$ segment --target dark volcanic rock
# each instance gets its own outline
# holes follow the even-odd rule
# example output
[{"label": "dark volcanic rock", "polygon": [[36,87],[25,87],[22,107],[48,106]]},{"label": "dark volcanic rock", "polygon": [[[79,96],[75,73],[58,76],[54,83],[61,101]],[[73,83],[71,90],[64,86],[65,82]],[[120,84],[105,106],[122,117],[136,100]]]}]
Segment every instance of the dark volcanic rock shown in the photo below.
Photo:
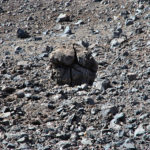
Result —
[{"label": "dark volcanic rock", "polygon": [[13,87],[7,86],[3,86],[1,90],[6,93],[10,93],[9,94],[13,93],[16,89]]},{"label": "dark volcanic rock", "polygon": [[56,22],[59,22],[70,21],[70,17],[66,14],[61,13],[57,18]]},{"label": "dark volcanic rock", "polygon": [[0,7],[0,13],[4,13],[4,11],[2,7]]},{"label": "dark volcanic rock", "polygon": [[24,30],[19,28],[17,31],[17,37],[23,39],[31,37],[30,36],[28,32]]},{"label": "dark volcanic rock", "polygon": [[97,69],[97,64],[96,62],[89,52],[83,47],[76,44],[75,43],[75,47],[73,44],[73,47],[65,48],[66,47],[56,49],[56,50],[51,53],[50,60],[52,64],[53,72],[52,78],[59,84],[60,84],[79,85],[85,83],[92,84],[95,78]]}]

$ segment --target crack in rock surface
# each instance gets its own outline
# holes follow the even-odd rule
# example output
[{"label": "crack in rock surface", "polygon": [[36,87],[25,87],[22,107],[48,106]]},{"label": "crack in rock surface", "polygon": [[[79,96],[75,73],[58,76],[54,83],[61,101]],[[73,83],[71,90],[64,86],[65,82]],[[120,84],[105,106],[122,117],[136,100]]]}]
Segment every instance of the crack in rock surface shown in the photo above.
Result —
[{"label": "crack in rock surface", "polygon": [[84,83],[91,84],[93,83],[96,76],[97,69],[98,67],[97,63],[94,59],[89,51],[83,47],[77,44],[73,44],[70,46],[63,46],[59,48],[56,48],[56,50],[52,52],[50,56],[50,60],[52,68],[52,79],[56,81],[59,85],[68,84],[73,86],[76,85],[80,85]]}]

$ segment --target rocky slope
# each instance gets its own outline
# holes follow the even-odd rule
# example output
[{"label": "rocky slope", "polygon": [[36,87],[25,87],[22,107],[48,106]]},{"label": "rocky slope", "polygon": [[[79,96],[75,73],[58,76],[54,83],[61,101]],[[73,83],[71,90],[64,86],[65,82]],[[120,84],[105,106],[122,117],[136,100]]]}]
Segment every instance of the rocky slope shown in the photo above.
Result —
[{"label": "rocky slope", "polygon": [[[0,149],[35,150],[134,150],[150,150],[150,0],[131,0],[129,1],[119,0],[54,0],[50,1],[42,0],[0,0]],[[78,85],[59,85],[52,76],[53,72],[50,59],[57,48],[66,45],[71,46],[72,43],[78,43],[82,48],[87,50],[97,62],[96,76],[92,85],[89,85],[85,82],[79,82]],[[88,68],[88,63],[83,67]],[[82,74],[81,79],[84,80]]]}]

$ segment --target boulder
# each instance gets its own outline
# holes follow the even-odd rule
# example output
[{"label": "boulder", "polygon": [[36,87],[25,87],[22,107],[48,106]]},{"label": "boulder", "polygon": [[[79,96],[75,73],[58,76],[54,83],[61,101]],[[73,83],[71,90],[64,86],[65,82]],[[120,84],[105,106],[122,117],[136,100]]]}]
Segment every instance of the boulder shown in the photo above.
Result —
[{"label": "boulder", "polygon": [[51,65],[52,69],[52,79],[56,81],[59,84],[68,84],[73,86],[76,85],[80,85],[84,83],[91,84],[92,84],[96,76],[97,68],[98,67],[97,63],[94,59],[89,51],[84,47],[80,45],[76,44],[72,44],[71,46],[64,46],[57,48],[51,53],[50,58]]}]

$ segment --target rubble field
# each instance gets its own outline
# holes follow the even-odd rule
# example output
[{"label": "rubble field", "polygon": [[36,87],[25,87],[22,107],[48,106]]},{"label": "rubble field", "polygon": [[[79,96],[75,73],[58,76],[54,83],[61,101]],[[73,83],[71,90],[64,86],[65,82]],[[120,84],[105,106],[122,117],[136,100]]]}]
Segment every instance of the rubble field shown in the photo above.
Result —
[{"label": "rubble field", "polygon": [[48,0],[0,0],[0,149],[3,150],[100,150],[150,150],[150,0],[144,0]]}]

